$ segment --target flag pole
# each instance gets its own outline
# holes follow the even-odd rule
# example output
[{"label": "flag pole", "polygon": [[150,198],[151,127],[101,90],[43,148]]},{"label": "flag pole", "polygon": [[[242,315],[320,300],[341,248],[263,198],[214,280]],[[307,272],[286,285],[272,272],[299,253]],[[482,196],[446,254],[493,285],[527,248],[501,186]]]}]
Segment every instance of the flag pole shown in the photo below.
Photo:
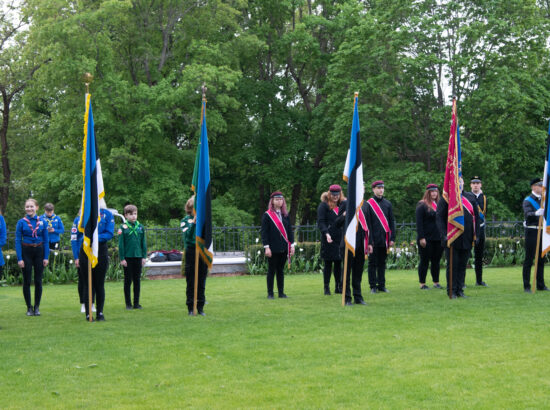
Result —
[{"label": "flag pole", "polygon": [[453,245],[451,245],[449,249],[449,281],[448,285],[449,289],[448,293],[449,299],[452,299],[453,287]]},{"label": "flag pole", "polygon": [[344,267],[342,285],[342,306],[345,306],[345,298],[346,292],[347,286],[346,288],[347,283],[346,278],[347,280],[347,272],[348,254],[348,250],[346,246],[345,248]]},{"label": "flag pole", "polygon": [[[536,275],[537,275],[538,265],[540,257],[540,248],[541,236],[541,232],[543,228],[543,216],[542,214],[539,218],[537,237],[537,243],[536,247],[535,260],[533,276],[533,282],[532,292],[535,293],[537,288]],[[544,204],[544,190],[542,198],[541,203]]]},{"label": "flag pole", "polygon": [[[91,322],[93,321],[92,306],[93,302],[92,295],[93,294],[92,287],[92,270],[91,261],[88,255],[87,259],[88,261],[88,305],[89,321]],[[89,93],[89,86],[93,79],[93,75],[90,73],[85,73],[83,77],[84,82],[86,87],[85,102],[87,101],[87,96]],[[81,217],[82,219],[82,214]]]},{"label": "flag pole", "polygon": [[[199,247],[197,241],[195,244],[195,261],[194,282],[194,289],[193,310],[193,315],[197,316],[197,308],[198,286],[198,281],[199,259]],[[196,219],[195,222],[196,224]]]}]

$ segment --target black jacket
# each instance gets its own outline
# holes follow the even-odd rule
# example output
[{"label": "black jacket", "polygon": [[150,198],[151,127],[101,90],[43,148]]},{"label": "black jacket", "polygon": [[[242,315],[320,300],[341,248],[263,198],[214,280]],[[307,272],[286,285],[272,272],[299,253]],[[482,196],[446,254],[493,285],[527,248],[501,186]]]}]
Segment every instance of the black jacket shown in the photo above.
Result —
[{"label": "black jacket", "polygon": [[[468,250],[472,248],[475,239],[474,232],[479,232],[479,226],[480,222],[478,208],[476,205],[475,197],[476,196],[469,192],[463,192],[463,196],[471,202],[473,206],[475,219],[475,228],[474,225],[474,221],[469,211],[464,208],[464,231],[451,245],[458,249]],[[442,246],[447,247],[447,229],[448,207],[447,201],[443,198],[441,198],[437,207],[437,222],[441,237]]]},{"label": "black jacket", "polygon": [[[363,202],[363,211],[365,215],[369,232],[369,244],[375,247],[386,247],[386,233],[382,225],[372,207],[368,204],[367,200]],[[395,221],[391,202],[383,198],[379,198],[375,196],[374,199],[380,207],[388,222],[390,230],[390,235],[389,240],[394,242],[396,236]]]},{"label": "black jacket", "polygon": [[[523,207],[525,222],[527,226],[538,226],[539,220],[539,216],[535,215],[536,210],[534,206],[527,199],[523,201]],[[532,193],[528,196],[535,200],[536,203],[541,204],[541,199],[538,198]]]},{"label": "black jacket", "polygon": [[[478,197],[472,192],[473,197],[476,198],[476,203],[479,207],[479,211],[481,211],[486,219],[487,215],[487,198],[482,191]],[[479,235],[478,236],[480,237],[485,235],[485,222],[481,223],[481,220],[480,223]]]},{"label": "black jacket", "polygon": [[436,219],[436,211],[430,206],[426,205],[423,201],[420,201],[416,209],[416,220],[417,236],[417,240],[424,239],[427,241],[440,241],[441,237],[437,224]]},{"label": "black jacket", "polygon": [[[343,233],[343,224],[337,225],[338,214],[333,210],[331,210],[329,205],[325,202],[321,202],[317,211],[317,224],[321,234],[321,258],[325,260],[341,260],[342,256],[340,252],[340,245]],[[330,235],[333,241],[332,243],[328,243],[326,237],[327,232]],[[340,212],[340,205],[338,208],[338,212]]]},{"label": "black jacket", "polygon": [[[269,245],[272,253],[286,253],[288,249],[287,243],[282,235],[266,211],[262,216],[261,231],[262,242],[264,246]],[[288,216],[283,216],[282,219],[283,225],[285,229],[289,240],[292,245],[294,242],[294,236]]]}]

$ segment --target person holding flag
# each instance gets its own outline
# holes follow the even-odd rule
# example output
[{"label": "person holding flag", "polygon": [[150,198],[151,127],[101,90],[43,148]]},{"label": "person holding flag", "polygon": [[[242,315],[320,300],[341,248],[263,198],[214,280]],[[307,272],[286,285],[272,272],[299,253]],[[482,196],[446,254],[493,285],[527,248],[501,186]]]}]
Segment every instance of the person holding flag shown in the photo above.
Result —
[{"label": "person holding flag", "polygon": [[294,242],[294,235],[288,214],[286,202],[281,191],[275,191],[270,195],[270,199],[267,211],[263,214],[261,224],[261,236],[265,254],[268,259],[267,286],[267,299],[274,299],[274,293],[273,288],[275,274],[277,280],[278,298],[288,298],[284,291],[284,266],[287,261],[290,268],[290,259],[294,254],[295,249]]},{"label": "person holding flag", "polygon": [[476,286],[488,287],[488,286],[483,280],[483,258],[485,247],[485,223],[487,212],[487,196],[481,191],[482,181],[479,176],[474,176],[470,181],[471,193],[475,196],[476,200],[474,204],[479,207],[480,227],[480,231],[475,233],[478,239],[474,247],[475,275],[476,273]]},{"label": "person holding flag", "polygon": [[456,111],[456,100],[453,99],[452,118],[444,183],[443,196],[437,205],[436,218],[447,260],[447,290],[449,298],[466,297],[463,291],[466,268],[479,227],[480,220],[474,194],[463,192],[463,185],[459,129]]},{"label": "person holding flag", "polygon": [[372,183],[373,196],[364,204],[364,208],[369,234],[369,245],[368,276],[371,293],[383,292],[387,293],[389,292],[385,285],[386,283],[385,277],[386,261],[390,247],[394,245],[396,235],[395,220],[391,202],[384,198],[384,181],[378,180]]}]

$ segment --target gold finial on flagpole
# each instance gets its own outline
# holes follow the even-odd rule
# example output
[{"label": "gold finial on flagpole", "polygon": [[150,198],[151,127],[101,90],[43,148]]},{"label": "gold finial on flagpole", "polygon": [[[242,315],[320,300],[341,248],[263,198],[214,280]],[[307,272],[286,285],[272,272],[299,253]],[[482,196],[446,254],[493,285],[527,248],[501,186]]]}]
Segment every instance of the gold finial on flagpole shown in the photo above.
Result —
[{"label": "gold finial on flagpole", "polygon": [[203,101],[206,101],[206,95],[207,87],[206,87],[204,82],[203,81],[202,88],[202,97]]},{"label": "gold finial on flagpole", "polygon": [[89,92],[89,86],[91,82],[92,82],[94,77],[93,76],[91,73],[85,73],[82,77],[84,84],[85,82],[86,90],[86,94],[90,93]]}]

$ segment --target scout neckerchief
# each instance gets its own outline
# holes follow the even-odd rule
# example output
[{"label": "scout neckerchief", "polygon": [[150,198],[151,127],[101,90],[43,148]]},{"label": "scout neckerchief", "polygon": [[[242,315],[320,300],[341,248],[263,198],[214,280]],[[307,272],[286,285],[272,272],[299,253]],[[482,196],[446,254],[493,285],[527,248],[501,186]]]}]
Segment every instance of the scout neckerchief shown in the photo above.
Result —
[{"label": "scout neckerchief", "polygon": [[35,225],[34,229],[29,219],[27,219],[27,217],[22,218],[25,220],[31,231],[31,237],[36,237],[37,239],[37,231],[39,228],[39,220],[37,217],[36,227]]},{"label": "scout neckerchief", "polygon": [[359,210],[357,214],[357,218],[361,226],[365,232],[364,245],[364,252],[366,256],[368,252],[369,232],[365,216],[362,209],[360,207]]},{"label": "scout neckerchief", "polygon": [[274,211],[270,209],[266,212],[275,225],[279,231],[281,235],[287,243],[287,252],[288,264],[290,268],[291,259],[290,252],[291,248],[291,244],[289,241],[286,230],[281,220],[275,211]]},{"label": "scout neckerchief", "polygon": [[50,228],[53,227],[52,223],[56,216],[54,213],[53,213],[51,217],[48,217],[45,213],[44,216],[48,223],[48,227]]},{"label": "scout neckerchief", "polygon": [[367,202],[368,202],[381,224],[386,234],[386,248],[389,249],[389,242],[391,231],[389,224],[386,217],[381,209],[379,205],[374,198],[370,198]]},{"label": "scout neckerchief", "polygon": [[464,206],[471,215],[473,219],[474,235],[474,241],[476,236],[475,225],[475,215],[474,208],[472,204],[467,198],[463,196],[462,198],[462,202]]},{"label": "scout neckerchief", "polygon": [[136,238],[138,235],[138,229],[140,226],[139,220],[138,222],[136,219],[135,226],[131,227],[133,226],[129,223],[127,224],[127,228],[129,231],[129,235],[134,234],[135,234]]},{"label": "scout neckerchief", "polygon": [[529,196],[525,198],[525,200],[531,203],[535,209],[536,210],[540,209],[540,204],[531,196]]}]

